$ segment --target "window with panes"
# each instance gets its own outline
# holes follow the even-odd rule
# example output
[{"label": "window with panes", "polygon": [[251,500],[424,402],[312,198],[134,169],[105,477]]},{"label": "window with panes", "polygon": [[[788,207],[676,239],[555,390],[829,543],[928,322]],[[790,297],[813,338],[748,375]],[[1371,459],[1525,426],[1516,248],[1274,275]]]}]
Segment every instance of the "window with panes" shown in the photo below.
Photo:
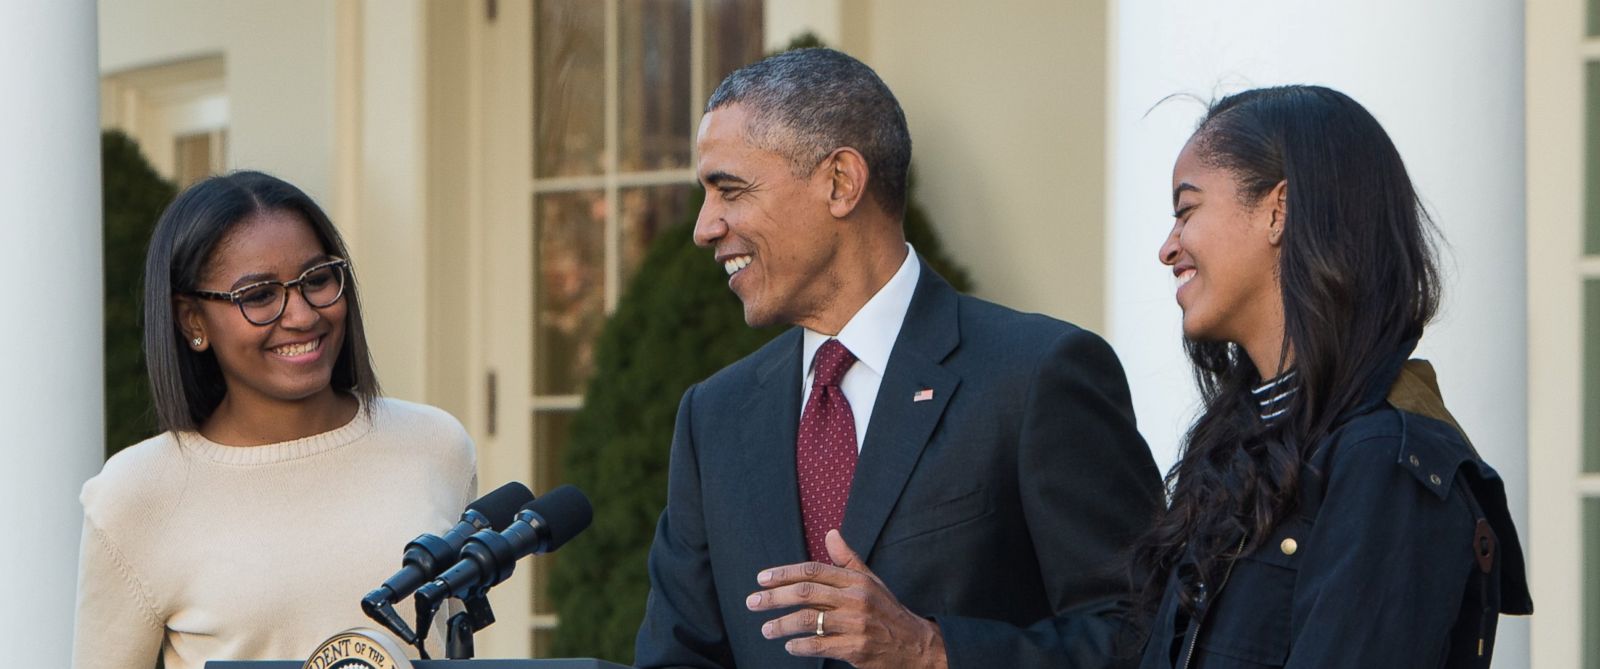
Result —
[{"label": "window with panes", "polygon": [[1584,666],[1589,669],[1600,669],[1600,0],[1587,0],[1586,40],[1582,51],[1584,62],[1583,126],[1584,130],[1584,190],[1582,255],[1576,280],[1582,283],[1582,473],[1578,490],[1582,498],[1583,640]]},{"label": "window with panes", "polygon": [[[532,176],[528,194],[532,201],[532,387],[534,488],[543,492],[563,482],[560,460],[572,414],[582,406],[584,387],[593,368],[596,336],[659,230],[694,215],[686,208],[695,185],[693,140],[703,103],[722,76],[762,56],[762,0],[536,0],[532,18]],[[548,571],[558,554],[534,562],[533,653],[544,655],[549,633],[559,623],[543,594]]]}]

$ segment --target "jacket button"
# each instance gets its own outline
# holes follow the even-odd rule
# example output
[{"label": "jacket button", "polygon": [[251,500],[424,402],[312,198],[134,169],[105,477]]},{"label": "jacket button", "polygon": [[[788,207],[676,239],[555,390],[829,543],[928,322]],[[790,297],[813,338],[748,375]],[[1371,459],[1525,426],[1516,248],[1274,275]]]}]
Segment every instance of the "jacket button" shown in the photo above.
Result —
[{"label": "jacket button", "polygon": [[1440,477],[1436,474],[1430,474],[1429,480],[1432,484],[1436,486],[1440,485],[1442,481]]},{"label": "jacket button", "polygon": [[1280,544],[1280,549],[1282,553],[1288,556],[1294,555],[1298,547],[1296,540],[1292,538],[1285,538]]},{"label": "jacket button", "polygon": [[1420,461],[1418,457],[1414,454],[1409,456],[1409,462],[1411,466],[1416,467],[1420,466]]}]

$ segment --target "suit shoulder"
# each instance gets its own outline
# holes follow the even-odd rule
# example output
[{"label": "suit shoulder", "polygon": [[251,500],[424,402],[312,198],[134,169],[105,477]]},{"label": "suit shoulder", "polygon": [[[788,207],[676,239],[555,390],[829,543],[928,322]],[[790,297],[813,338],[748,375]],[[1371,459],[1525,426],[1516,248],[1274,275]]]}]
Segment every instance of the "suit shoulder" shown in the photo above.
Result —
[{"label": "suit shoulder", "polygon": [[970,341],[980,343],[979,348],[998,356],[997,362],[1010,361],[1032,367],[1043,364],[1044,359],[1077,360],[1105,360],[1114,362],[1120,371],[1120,363],[1109,343],[1097,334],[1074,324],[1043,314],[1023,312],[971,296],[961,295],[959,310],[961,334],[964,349]]},{"label": "suit shoulder", "polygon": [[963,294],[959,298],[959,312],[963,333],[971,332],[990,337],[998,337],[1002,341],[1019,339],[1050,341],[1079,332],[1098,337],[1076,325],[1044,314],[1024,312],[979,298]]},{"label": "suit shoulder", "polygon": [[801,328],[791,328],[772,339],[755,351],[717,371],[698,384],[697,397],[741,397],[757,384],[761,376],[770,366],[782,363],[784,356],[795,354],[794,361],[798,369],[799,340],[802,334]]}]

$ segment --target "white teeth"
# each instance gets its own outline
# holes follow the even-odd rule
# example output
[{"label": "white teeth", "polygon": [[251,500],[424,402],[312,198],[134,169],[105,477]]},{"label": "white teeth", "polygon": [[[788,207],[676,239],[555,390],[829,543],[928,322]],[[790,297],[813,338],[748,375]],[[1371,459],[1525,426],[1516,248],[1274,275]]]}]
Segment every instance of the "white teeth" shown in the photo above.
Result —
[{"label": "white teeth", "polygon": [[1183,286],[1195,277],[1197,273],[1197,270],[1191,268],[1184,271],[1178,275],[1177,282],[1179,287]]},{"label": "white teeth", "polygon": [[743,255],[730,258],[723,263],[725,271],[730,276],[743,269],[751,263],[752,259],[749,255]]},{"label": "white teeth", "polygon": [[317,350],[320,344],[320,339],[298,344],[286,345],[272,349],[273,353],[280,356],[291,357],[305,354]]}]

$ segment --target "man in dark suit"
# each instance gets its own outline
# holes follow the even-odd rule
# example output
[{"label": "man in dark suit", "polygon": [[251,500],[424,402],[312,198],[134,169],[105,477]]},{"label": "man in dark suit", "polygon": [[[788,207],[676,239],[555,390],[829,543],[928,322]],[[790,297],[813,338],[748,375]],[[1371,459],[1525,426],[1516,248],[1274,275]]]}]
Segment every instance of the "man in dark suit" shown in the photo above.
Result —
[{"label": "man in dark suit", "polygon": [[731,74],[710,98],[698,135],[698,175],[707,193],[694,236],[724,266],[750,326],[789,324],[797,327],[685,392],[678,414],[670,464],[669,499],[648,559],[652,588],[635,652],[642,667],[813,667],[846,663],[861,667],[1080,667],[1121,665],[1109,649],[1118,630],[1118,600],[1129,588],[1122,554],[1163,501],[1159,475],[1135,425],[1124,374],[1112,350],[1096,335],[1048,317],[1023,314],[955,292],[909,249],[902,230],[911,142],[898,101],[869,67],[835,50],[807,49],[777,55]]}]

